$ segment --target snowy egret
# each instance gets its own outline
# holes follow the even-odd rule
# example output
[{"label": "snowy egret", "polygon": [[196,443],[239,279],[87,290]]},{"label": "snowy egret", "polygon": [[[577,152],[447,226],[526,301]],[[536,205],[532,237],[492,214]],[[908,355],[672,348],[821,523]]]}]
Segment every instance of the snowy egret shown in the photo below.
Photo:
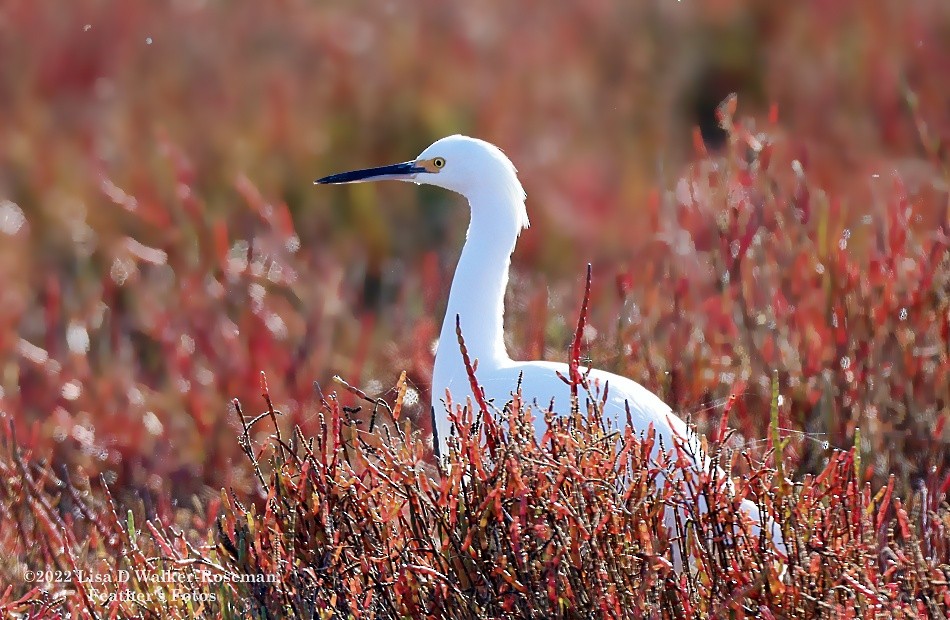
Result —
[{"label": "snowy egret", "polygon": [[[457,134],[437,140],[412,161],[331,175],[317,180],[317,184],[340,184],[384,180],[399,180],[436,186],[461,194],[470,203],[470,224],[453,280],[435,359],[432,386],[436,444],[441,454],[445,454],[451,426],[445,407],[437,403],[448,389],[454,403],[464,403],[473,396],[456,335],[456,318],[461,326],[469,356],[478,363],[476,376],[486,395],[499,408],[509,401],[520,377],[522,377],[522,401],[543,412],[553,402],[555,412],[570,412],[571,388],[557,375],[570,376],[567,364],[544,361],[513,361],[506,351],[503,328],[504,297],[509,274],[510,258],[521,232],[530,225],[525,205],[526,195],[511,161],[499,148],[487,142]],[[633,380],[599,370],[581,368],[590,382],[608,390],[603,412],[604,420],[610,420],[614,428],[623,428],[627,421],[627,408],[636,431],[645,432],[651,424],[657,433],[656,452],[661,441],[668,451],[678,443],[695,455],[701,454],[697,440],[684,422],[657,396]],[[760,523],[759,511],[753,502],[745,500],[742,507],[754,523]],[[533,416],[538,438],[546,431],[543,415]],[[779,551],[784,549],[776,526],[772,533]],[[697,468],[709,467],[705,461],[697,463]]]}]

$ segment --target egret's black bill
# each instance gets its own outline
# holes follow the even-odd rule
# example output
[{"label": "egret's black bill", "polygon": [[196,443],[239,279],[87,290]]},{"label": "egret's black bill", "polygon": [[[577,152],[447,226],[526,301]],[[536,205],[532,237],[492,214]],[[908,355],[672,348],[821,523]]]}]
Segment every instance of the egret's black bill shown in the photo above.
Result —
[{"label": "egret's black bill", "polygon": [[405,162],[391,165],[345,172],[327,176],[316,180],[314,184],[340,184],[392,179],[397,180],[404,180],[411,179],[417,173],[426,172],[425,168],[418,166],[413,162]]}]

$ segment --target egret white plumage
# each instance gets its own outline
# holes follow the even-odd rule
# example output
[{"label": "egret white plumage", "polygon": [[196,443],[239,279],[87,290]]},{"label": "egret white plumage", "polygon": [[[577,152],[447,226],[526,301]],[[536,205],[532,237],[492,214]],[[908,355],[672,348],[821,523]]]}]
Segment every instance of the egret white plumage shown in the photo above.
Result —
[{"label": "egret white plumage", "polygon": [[[544,361],[512,361],[506,350],[503,327],[504,297],[508,280],[511,254],[522,231],[530,225],[525,205],[526,195],[511,161],[495,145],[459,134],[437,140],[412,161],[331,175],[315,181],[320,184],[342,184],[391,179],[431,185],[454,191],[467,199],[471,213],[469,228],[452,284],[434,365],[432,388],[435,429],[440,454],[445,454],[452,423],[439,399],[448,391],[455,403],[465,403],[473,394],[456,335],[456,316],[460,323],[470,359],[478,359],[477,378],[487,400],[493,400],[499,408],[511,399],[520,377],[522,381],[522,400],[539,411],[545,411],[553,401],[555,412],[570,412],[571,388],[557,375],[570,376],[567,364]],[[697,455],[701,454],[697,438],[660,398],[633,380],[604,371],[581,368],[590,383],[608,386],[602,417],[621,429],[627,424],[627,409],[636,431],[645,432],[651,424],[657,433],[656,452],[661,441],[668,450],[678,443]],[[757,505],[745,499],[743,509],[755,524],[761,522]],[[546,431],[543,415],[533,416],[538,438]],[[782,552],[781,535],[773,525],[773,537]],[[708,463],[699,456],[696,468],[708,468]]]}]

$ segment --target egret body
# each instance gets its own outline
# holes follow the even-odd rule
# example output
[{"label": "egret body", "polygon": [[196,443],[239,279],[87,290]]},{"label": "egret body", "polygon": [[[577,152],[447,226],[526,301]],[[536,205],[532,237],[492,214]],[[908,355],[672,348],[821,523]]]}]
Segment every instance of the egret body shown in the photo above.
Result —
[{"label": "egret body", "polygon": [[[484,389],[486,400],[492,400],[499,409],[512,398],[518,379],[522,376],[522,399],[537,412],[548,410],[553,398],[554,412],[567,413],[571,406],[571,389],[556,373],[569,377],[567,364],[544,361],[512,361],[505,348],[503,327],[504,299],[512,253],[521,232],[530,225],[525,206],[526,196],[513,165],[500,149],[484,141],[455,134],[434,142],[413,161],[332,175],[315,181],[321,184],[353,183],[389,179],[432,185],[453,191],[467,198],[471,213],[467,236],[452,283],[434,364],[432,390],[436,443],[440,454],[445,454],[451,426],[444,404],[440,402],[448,390],[454,403],[465,403],[472,393],[456,335],[456,321],[458,317],[470,359],[478,361],[477,380]],[[698,443],[686,425],[661,399],[633,380],[604,371],[583,369],[590,383],[609,388],[602,416],[618,429],[626,427],[628,407],[635,432],[644,432],[652,425],[656,433],[656,452],[661,441],[667,450],[677,444],[690,447],[693,454],[699,454]],[[760,522],[757,506],[746,500],[742,508],[754,522]],[[534,421],[538,438],[546,431],[543,414],[535,413]],[[780,533],[775,532],[776,544],[781,545]],[[696,467],[708,467],[704,461]]]}]

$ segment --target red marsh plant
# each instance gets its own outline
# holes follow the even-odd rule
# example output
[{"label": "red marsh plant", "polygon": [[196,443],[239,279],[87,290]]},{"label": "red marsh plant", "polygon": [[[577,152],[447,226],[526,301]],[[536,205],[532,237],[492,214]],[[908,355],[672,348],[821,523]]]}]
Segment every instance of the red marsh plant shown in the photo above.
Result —
[{"label": "red marsh plant", "polygon": [[[598,415],[599,400],[592,394],[566,418],[525,408],[517,396],[500,412],[480,403],[454,404],[454,438],[444,464],[432,466],[420,436],[400,413],[407,385],[402,378],[392,405],[345,386],[375,412],[374,429],[364,428],[334,394],[321,398],[318,433],[282,432],[265,384],[266,411],[249,417],[234,403],[241,429],[238,440],[264,496],[251,504],[226,491],[207,507],[163,514],[140,525],[131,510],[122,518],[105,485],[60,474],[18,443],[9,423],[3,427],[0,500],[15,524],[2,541],[28,570],[60,570],[72,577],[56,584],[26,583],[21,572],[0,597],[0,610],[43,618],[66,612],[79,617],[251,617],[400,618],[560,617],[564,618],[825,617],[944,617],[950,609],[950,510],[944,502],[934,508],[927,498],[947,490],[927,487],[903,501],[894,496],[892,483],[875,492],[856,475],[861,468],[856,450],[834,453],[821,471],[794,484],[776,475],[779,449],[758,464],[727,447],[728,430],[705,444],[712,459],[726,468],[743,457],[749,472],[730,493],[714,473],[678,490],[655,488],[657,475],[673,476],[690,462],[672,457],[657,463],[650,460],[653,434],[605,428]],[[779,563],[768,539],[754,537],[737,507],[746,496],[777,517],[788,546],[788,560]],[[690,570],[675,572],[670,561],[674,545],[690,558]],[[532,431],[531,415],[545,415],[550,428],[540,440]],[[667,530],[664,514],[670,504],[681,506],[673,531]],[[165,571],[188,576],[151,582],[149,576]],[[254,440],[262,426],[272,428],[266,440]],[[700,499],[715,510],[699,511]]]},{"label": "red marsh plant", "polygon": [[[821,2],[557,3],[535,29],[524,30],[520,5],[497,0],[465,4],[426,0],[401,7],[400,18],[334,3],[13,1],[0,13],[0,615],[165,617],[324,614],[335,608],[365,615],[509,605],[514,616],[530,604],[566,616],[571,607],[534,594],[537,578],[577,608],[614,610],[637,591],[629,615],[695,616],[946,616],[950,297],[947,81],[933,78],[950,72],[948,2]],[[413,214],[420,195],[394,193],[383,208],[373,193],[347,195],[348,206],[318,203],[308,189],[313,171],[413,151],[433,138],[460,130],[498,142],[519,162],[537,215],[515,258],[507,328],[525,358],[563,358],[573,344],[574,297],[561,282],[589,259],[602,276],[590,289],[589,324],[578,354],[654,389],[699,426],[738,490],[776,514],[792,549],[785,580],[774,584],[768,550],[740,536],[731,548],[716,537],[736,517],[726,508],[666,533],[655,519],[661,505],[690,499],[654,493],[649,484],[658,465],[635,460],[643,446],[572,417],[539,445],[509,434],[525,411],[475,412],[481,438],[497,435],[494,455],[460,439],[452,473],[433,470],[424,407],[437,307],[448,281],[441,257],[455,250],[441,206],[422,195],[426,226],[385,226],[383,214]],[[693,83],[702,91],[743,92],[744,118],[730,102],[719,111],[721,149],[697,139],[694,162],[681,170]],[[94,602],[94,587],[77,578],[57,583],[26,582],[26,570],[77,570],[104,575],[137,568],[146,572],[121,591],[152,595],[145,601]],[[369,432],[372,407],[351,393],[314,400],[312,384],[338,373],[389,401],[400,424]],[[251,571],[280,564],[279,584],[159,584],[144,577],[164,565],[186,574]],[[257,402],[260,371],[268,373],[280,415],[245,419],[223,402]],[[431,498],[454,505],[476,554],[459,552]],[[663,560],[675,544],[695,559],[697,572],[671,578]],[[724,571],[729,562],[760,565],[758,572]],[[608,585],[622,563],[627,591]],[[606,506],[621,512],[598,530]],[[402,538],[373,540],[382,527]],[[369,527],[358,540],[346,523]],[[406,70],[426,58],[425,74]]]},{"label": "red marsh plant", "polygon": [[[411,376],[430,362],[422,344],[388,402],[352,389],[314,401],[311,378],[336,363],[332,311],[313,313],[313,287],[300,285],[300,273],[318,274],[322,285],[341,287],[331,256],[301,245],[290,210],[239,177],[233,188],[244,209],[229,221],[210,214],[203,206],[189,159],[168,141],[161,147],[167,173],[176,180],[174,198],[156,199],[160,185],[133,195],[104,182],[103,198],[122,212],[135,200],[130,227],[161,225],[149,246],[129,234],[121,243],[77,259],[82,278],[50,277],[29,304],[4,307],[0,521],[4,612],[98,616],[939,617],[947,612],[947,222],[916,221],[914,204],[932,205],[934,194],[902,185],[897,176],[879,196],[880,212],[857,228],[839,200],[812,179],[793,142],[779,137],[776,118],[755,132],[753,119],[735,121],[728,102],[720,114],[730,138],[725,155],[703,155],[684,178],[685,188],[648,204],[659,242],[644,247],[640,269],[618,274],[616,296],[608,287],[588,286],[580,326],[564,339],[579,400],[574,411],[536,442],[519,402],[499,412],[474,402],[457,411],[455,448],[442,468],[435,465]],[[650,436],[604,428],[577,369],[583,355],[655,387],[707,429],[709,454],[725,471],[741,475],[730,494],[717,473],[675,493],[652,485],[661,472],[668,478],[683,464],[676,458],[649,464]],[[750,536],[733,503],[754,500],[781,525],[791,554],[782,566],[766,542]],[[510,326],[523,334],[526,319],[540,325],[567,302],[532,304]],[[246,400],[263,391],[269,405],[263,416],[245,416],[236,404],[227,412],[222,393]],[[63,582],[27,583],[27,570],[82,571]],[[584,323],[608,324],[619,298],[623,321],[592,340]],[[270,403],[268,389],[258,390],[260,369],[278,379],[281,404]],[[194,577],[175,583],[148,579],[163,568]],[[802,442],[789,429],[802,429],[842,450]],[[224,575],[277,575],[267,584],[225,580]],[[672,532],[661,518],[669,504],[684,508]],[[675,549],[694,569],[678,575],[669,568]],[[111,584],[89,584],[82,575],[114,575]],[[676,239],[687,240],[692,253],[677,255]],[[412,333],[425,334],[425,321],[407,322]],[[289,346],[285,329],[301,336],[299,348]]]},{"label": "red marsh plant", "polygon": [[[168,511],[138,528],[131,509],[122,520],[106,485],[71,481],[21,447],[8,421],[4,435],[2,500],[17,525],[7,541],[28,571],[57,570],[70,577],[54,585],[8,587],[1,602],[7,611],[42,617],[66,611],[78,616],[375,618],[590,617],[634,618],[753,617],[941,617],[950,610],[950,507],[927,500],[945,495],[947,488],[922,488],[905,503],[893,495],[893,481],[875,493],[862,481],[859,451],[835,452],[821,471],[793,484],[782,475],[784,441],[778,438],[778,381],[772,382],[772,449],[761,464],[728,447],[727,404],[716,433],[704,445],[712,461],[728,470],[742,458],[749,473],[730,491],[717,468],[679,488],[656,489],[657,477],[673,479],[693,462],[673,450],[659,462],[651,461],[654,433],[606,427],[599,414],[600,398],[588,391],[578,365],[590,291],[590,273],[571,351],[572,411],[565,417],[523,406],[518,385],[504,410],[492,409],[482,398],[464,405],[451,403],[453,434],[447,459],[433,466],[422,438],[402,413],[408,385],[403,372],[392,405],[338,380],[369,409],[368,427],[334,394],[320,398],[317,433],[282,432],[266,381],[260,380],[266,411],[252,418],[235,400],[233,409],[241,430],[237,439],[262,493],[260,501],[248,503],[223,490],[220,501],[179,515]],[[780,561],[767,537],[754,537],[738,506],[743,498],[750,498],[781,525],[789,554]],[[533,432],[532,415],[544,415],[549,429],[540,439]],[[477,388],[477,373],[456,330],[471,383]],[[673,550],[690,559],[687,571],[673,570]],[[670,505],[678,506],[672,531],[665,516]],[[166,570],[178,579],[149,578]],[[271,427],[270,435],[259,440],[261,427]]]}]

